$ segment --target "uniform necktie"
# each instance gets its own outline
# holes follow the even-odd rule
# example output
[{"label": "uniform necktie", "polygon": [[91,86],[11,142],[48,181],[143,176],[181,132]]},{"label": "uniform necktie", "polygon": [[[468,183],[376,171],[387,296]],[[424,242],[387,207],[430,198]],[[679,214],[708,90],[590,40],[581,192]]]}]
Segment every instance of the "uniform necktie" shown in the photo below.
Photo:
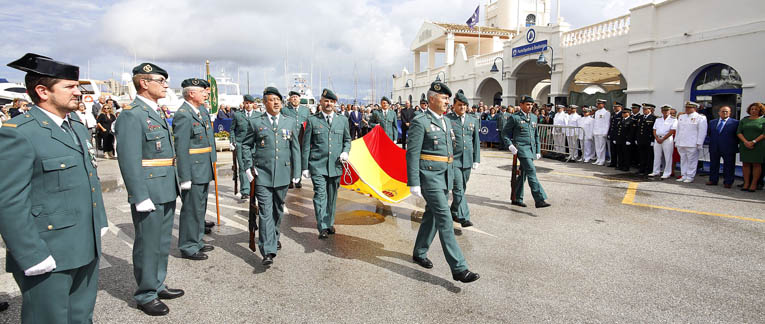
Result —
[{"label": "uniform necktie", "polygon": [[718,125],[717,129],[718,133],[721,133],[723,129],[725,121],[721,119],[718,123]]},{"label": "uniform necktie", "polygon": [[65,132],[66,133],[70,135],[73,140],[75,144],[79,146],[80,144],[75,134],[73,129],[70,124],[68,120],[64,120],[62,125],[63,127],[62,128]]},{"label": "uniform necktie", "polygon": [[270,119],[271,117],[272,126],[275,127],[276,127],[277,116],[271,116]]},{"label": "uniform necktie", "polygon": [[331,118],[330,116],[326,116],[326,120],[329,126],[330,125],[331,127]]}]

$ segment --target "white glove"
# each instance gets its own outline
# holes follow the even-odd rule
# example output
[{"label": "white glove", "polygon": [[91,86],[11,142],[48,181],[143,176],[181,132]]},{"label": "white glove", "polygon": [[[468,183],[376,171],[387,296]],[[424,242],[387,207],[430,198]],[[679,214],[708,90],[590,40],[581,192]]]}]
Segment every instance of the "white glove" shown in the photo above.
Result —
[{"label": "white glove", "polygon": [[650,145],[652,148],[654,146],[654,142],[651,142]]},{"label": "white glove", "polygon": [[182,182],[180,185],[181,190],[190,190],[191,188],[192,182],[190,181],[185,181],[187,182]]},{"label": "white glove", "polygon": [[47,258],[40,263],[24,271],[25,276],[35,276],[47,273],[53,271],[56,267],[56,263],[52,256],[48,256]]},{"label": "white glove", "polygon": [[311,175],[309,170],[306,170],[302,171],[302,176],[307,179],[308,179],[312,176]]},{"label": "white glove", "polygon": [[514,145],[511,144],[508,149],[509,149],[509,150],[513,155],[517,154],[518,150],[517,149]]},{"label": "white glove", "polygon": [[409,187],[411,194],[415,195],[416,196],[424,199],[421,192],[421,187],[419,186],[411,186],[413,187]]},{"label": "white glove", "polygon": [[480,164],[476,162],[474,162],[472,166],[472,169],[475,170],[479,167]]},{"label": "white glove", "polygon": [[293,178],[292,181],[293,184],[297,184],[300,180],[300,178]]},{"label": "white glove", "polygon": [[[249,168],[245,171],[249,182],[251,182],[256,178],[254,177],[258,175],[257,170],[253,169],[249,169]],[[255,174],[255,176],[253,176],[252,171],[253,170],[254,170]]]},{"label": "white glove", "polygon": [[612,141],[613,144],[616,144],[616,141]]},{"label": "white glove", "polygon": [[704,150],[703,149],[703,144],[699,144],[701,145],[697,145],[697,149],[700,151]]},{"label": "white glove", "polygon": [[541,154],[536,154],[536,158],[538,161],[541,157]]},{"label": "white glove", "polygon": [[135,205],[136,211],[141,212],[150,212],[155,210],[156,208],[150,198],[147,198],[147,199]]},{"label": "white glove", "polygon": [[628,140],[626,143],[627,146],[631,145],[631,144]]},{"label": "white glove", "polygon": [[340,161],[346,162],[349,159],[348,154],[347,152],[342,152],[339,157]]},{"label": "white glove", "polygon": [[236,148],[236,147],[235,143],[230,143],[229,146],[230,150],[235,150]]},{"label": "white glove", "polygon": [[101,228],[100,236],[103,237],[108,231],[108,227],[105,227]]}]

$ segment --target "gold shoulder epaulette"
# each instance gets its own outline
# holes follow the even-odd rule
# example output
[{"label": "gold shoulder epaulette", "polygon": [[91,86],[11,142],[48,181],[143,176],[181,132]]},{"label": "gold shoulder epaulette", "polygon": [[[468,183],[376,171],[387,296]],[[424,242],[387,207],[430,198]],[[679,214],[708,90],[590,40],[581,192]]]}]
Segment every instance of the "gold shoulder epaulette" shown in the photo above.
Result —
[{"label": "gold shoulder epaulette", "polygon": [[129,110],[133,109],[133,106],[132,105],[128,105],[124,107],[123,106],[123,110]]},{"label": "gold shoulder epaulette", "polygon": [[9,123],[3,123],[2,125],[3,127],[7,127],[16,128],[17,126],[17,124]]}]

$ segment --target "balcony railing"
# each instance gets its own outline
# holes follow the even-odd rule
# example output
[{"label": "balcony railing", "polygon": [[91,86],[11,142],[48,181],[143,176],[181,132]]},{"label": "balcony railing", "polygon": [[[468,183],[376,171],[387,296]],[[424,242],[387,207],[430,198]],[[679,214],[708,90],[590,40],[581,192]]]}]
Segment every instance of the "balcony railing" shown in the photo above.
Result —
[{"label": "balcony railing", "polygon": [[491,53],[478,56],[474,58],[475,62],[475,66],[481,66],[493,64],[494,60],[498,57],[502,57],[503,55],[503,50]]},{"label": "balcony railing", "polygon": [[630,15],[625,15],[610,20],[577,29],[563,33],[561,39],[561,47],[570,47],[605,39],[625,35],[629,32],[630,24]]}]

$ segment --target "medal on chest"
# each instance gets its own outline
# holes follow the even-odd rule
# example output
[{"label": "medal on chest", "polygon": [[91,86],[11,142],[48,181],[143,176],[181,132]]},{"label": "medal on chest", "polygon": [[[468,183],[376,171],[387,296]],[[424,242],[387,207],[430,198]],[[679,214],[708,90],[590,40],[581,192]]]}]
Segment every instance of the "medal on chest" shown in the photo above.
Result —
[{"label": "medal on chest", "polygon": [[155,147],[157,152],[161,152],[162,150],[162,148],[161,141],[156,141],[155,143]]}]

